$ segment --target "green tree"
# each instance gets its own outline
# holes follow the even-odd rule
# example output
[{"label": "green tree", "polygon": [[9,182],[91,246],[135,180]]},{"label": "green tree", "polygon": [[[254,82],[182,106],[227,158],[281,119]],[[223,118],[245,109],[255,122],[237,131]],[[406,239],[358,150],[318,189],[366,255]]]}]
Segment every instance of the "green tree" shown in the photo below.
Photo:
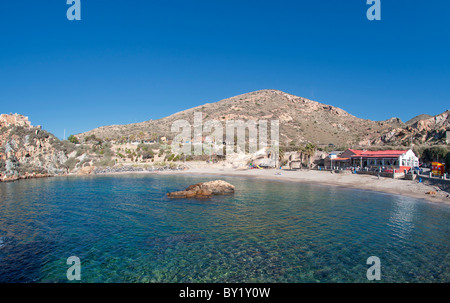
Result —
[{"label": "green tree", "polygon": [[145,133],[142,131],[141,130],[137,136],[140,142],[142,143],[142,141],[143,141],[145,137]]},{"label": "green tree", "polygon": [[308,168],[311,168],[311,159],[315,154],[316,150],[316,146],[314,144],[310,143],[309,143],[305,146],[304,150],[304,154],[307,156],[308,160]]},{"label": "green tree", "polygon": [[448,151],[445,158],[445,166],[447,173],[450,173],[450,151]]},{"label": "green tree", "polygon": [[281,164],[282,167],[283,162],[284,154],[285,156],[285,151],[281,148],[278,149],[278,154],[274,156],[276,156],[276,168],[279,168]]},{"label": "green tree", "polygon": [[156,142],[156,141],[158,138],[158,134],[154,132],[151,134],[151,140],[155,142]]},{"label": "green tree", "polygon": [[424,150],[422,156],[423,160],[426,162],[438,161],[439,162],[444,162],[444,160],[448,151],[447,150],[447,149],[441,146],[432,146],[434,147],[429,147]]},{"label": "green tree", "polygon": [[299,153],[300,157],[300,168],[301,170],[303,166],[303,162],[305,153],[305,148],[301,146],[300,146],[297,151]]},{"label": "green tree", "polygon": [[143,160],[152,159],[154,158],[154,154],[153,150],[150,149],[150,150],[143,151],[142,154],[142,158]]},{"label": "green tree", "polygon": [[75,144],[79,144],[79,142],[78,138],[73,135],[71,135],[68,137],[68,141]]}]

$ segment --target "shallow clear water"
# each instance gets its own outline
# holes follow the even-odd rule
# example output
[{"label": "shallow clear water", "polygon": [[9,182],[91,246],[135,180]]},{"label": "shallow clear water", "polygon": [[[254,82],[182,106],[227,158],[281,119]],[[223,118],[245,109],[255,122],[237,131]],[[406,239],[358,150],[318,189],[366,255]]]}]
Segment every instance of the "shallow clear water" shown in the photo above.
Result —
[{"label": "shallow clear water", "polygon": [[367,258],[374,255],[381,259],[381,282],[450,282],[450,239],[449,235],[450,207],[432,204],[419,200],[367,191],[235,177],[221,177],[237,187],[234,196],[216,196],[209,200],[170,200],[165,197],[165,192],[183,189],[191,184],[218,178],[211,177],[136,175],[75,177],[30,180],[0,184],[0,282],[66,282],[67,258],[77,255],[81,260],[81,282],[367,282]]}]

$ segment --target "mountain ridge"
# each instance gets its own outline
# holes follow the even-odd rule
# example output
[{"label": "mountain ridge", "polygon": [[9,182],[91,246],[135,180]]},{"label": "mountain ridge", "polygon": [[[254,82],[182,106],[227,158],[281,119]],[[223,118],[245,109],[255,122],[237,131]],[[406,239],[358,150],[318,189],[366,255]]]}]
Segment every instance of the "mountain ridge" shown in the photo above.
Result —
[{"label": "mountain ridge", "polygon": [[[376,121],[359,118],[338,107],[290,94],[274,89],[264,89],[235,96],[214,102],[196,106],[156,120],[150,120],[130,124],[102,126],[89,131],[74,135],[81,140],[93,135],[97,138],[104,140],[150,140],[162,137],[170,139],[177,135],[169,130],[174,121],[183,119],[193,124],[194,112],[203,112],[203,122],[212,119],[217,120],[223,123],[228,120],[280,120],[280,144],[305,144],[309,142],[319,145],[350,145],[369,146],[373,144],[390,144],[397,143],[392,139],[400,137],[403,129],[412,136],[417,135],[418,143],[425,143],[434,139],[423,133],[423,127],[414,131],[414,126],[419,121],[423,121],[422,117],[429,119],[428,115],[419,115],[405,123],[396,117],[383,121]],[[433,141],[442,141],[443,131],[442,127],[447,128],[449,123],[444,123]],[[429,131],[433,131],[431,123],[427,123]],[[398,142],[403,142],[405,138],[399,138]]]}]

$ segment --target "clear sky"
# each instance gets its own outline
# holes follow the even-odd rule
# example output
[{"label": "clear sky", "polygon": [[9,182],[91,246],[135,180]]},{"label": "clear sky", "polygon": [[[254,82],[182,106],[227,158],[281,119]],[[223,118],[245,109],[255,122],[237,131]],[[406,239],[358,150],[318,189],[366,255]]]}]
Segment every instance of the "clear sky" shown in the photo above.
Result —
[{"label": "clear sky", "polygon": [[302,0],[286,1],[242,0],[160,0],[81,0],[81,21],[68,21],[66,0],[1,0],[0,8],[0,112],[27,114],[33,125],[39,125],[62,139],[65,128],[67,136],[105,125],[130,123],[161,118],[185,109],[260,89],[275,89],[339,107],[358,117],[382,121],[395,115],[405,121],[420,113],[437,114],[450,108],[450,1],[381,0],[381,21],[368,21],[366,0]]}]

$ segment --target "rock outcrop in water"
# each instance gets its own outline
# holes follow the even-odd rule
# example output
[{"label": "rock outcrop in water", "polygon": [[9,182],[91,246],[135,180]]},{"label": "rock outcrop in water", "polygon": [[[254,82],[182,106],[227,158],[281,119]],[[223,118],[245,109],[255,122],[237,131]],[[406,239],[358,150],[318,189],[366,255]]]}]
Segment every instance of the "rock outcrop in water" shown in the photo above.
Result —
[{"label": "rock outcrop in water", "polygon": [[235,189],[234,185],[231,184],[222,180],[211,181],[202,183],[198,183],[190,186],[183,191],[179,191],[167,193],[168,198],[209,198],[213,195],[219,195],[230,194],[234,193]]}]

